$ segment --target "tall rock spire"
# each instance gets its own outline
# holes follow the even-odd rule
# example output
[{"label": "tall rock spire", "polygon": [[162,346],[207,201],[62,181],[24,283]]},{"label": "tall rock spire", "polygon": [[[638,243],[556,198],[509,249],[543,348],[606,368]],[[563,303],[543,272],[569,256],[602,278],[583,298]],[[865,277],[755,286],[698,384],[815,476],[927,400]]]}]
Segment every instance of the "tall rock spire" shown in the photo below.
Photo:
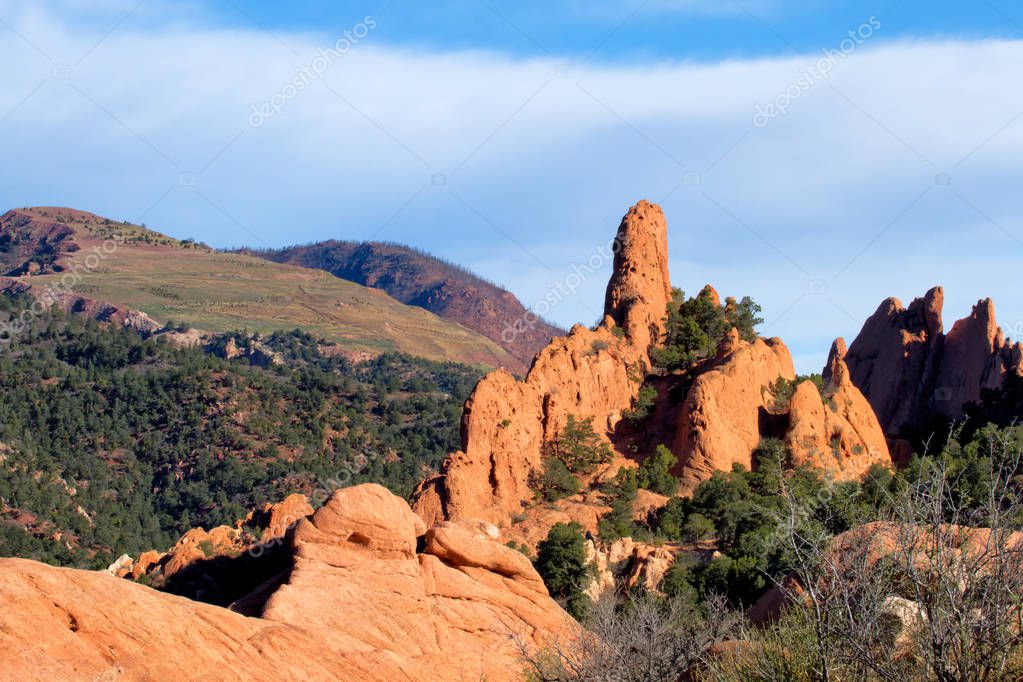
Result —
[{"label": "tall rock spire", "polygon": [[567,336],[556,338],[538,354],[525,380],[517,382],[507,371],[492,372],[477,385],[464,409],[462,425],[462,450],[448,457],[441,474],[422,483],[413,496],[414,507],[430,524],[446,518],[471,517],[502,524],[522,511],[535,495],[528,482],[532,472],[542,467],[542,446],[562,431],[569,416],[592,420],[596,432],[608,437],[637,396],[640,388],[634,373],[649,367],[649,347],[664,331],[664,318],[671,291],[667,259],[667,227],[660,207],[643,200],[631,208],[621,222],[614,243],[614,269],[606,294],[605,319],[595,330],[576,325]]},{"label": "tall rock spire", "polygon": [[639,347],[647,348],[664,332],[664,320],[666,307],[671,297],[671,287],[668,268],[667,237],[667,224],[660,206],[643,200],[631,208],[621,222],[614,243],[615,255],[613,273],[608,285],[605,298],[605,314],[610,316]]}]

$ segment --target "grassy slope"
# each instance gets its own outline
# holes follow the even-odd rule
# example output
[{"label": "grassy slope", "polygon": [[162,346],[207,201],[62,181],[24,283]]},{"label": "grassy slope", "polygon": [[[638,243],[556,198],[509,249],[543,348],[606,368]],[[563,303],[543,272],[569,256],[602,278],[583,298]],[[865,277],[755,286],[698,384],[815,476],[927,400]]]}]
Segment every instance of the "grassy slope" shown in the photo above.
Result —
[{"label": "grassy slope", "polygon": [[[143,311],[160,323],[172,320],[215,333],[245,328],[262,333],[299,328],[349,348],[377,352],[395,350],[427,358],[500,366],[506,364],[509,355],[490,340],[458,324],[444,320],[420,308],[404,305],[382,292],[342,280],[320,271],[278,264],[250,256],[220,253],[201,247],[184,248],[181,243],[135,226],[109,222],[90,214],[59,209],[38,209],[52,217],[63,214],[67,225],[73,228],[83,251],[66,257],[71,260],[84,258],[90,246],[115,231],[125,235],[127,242],[96,269],[84,275],[74,291],[88,297]],[[56,284],[60,275],[40,275],[29,278],[33,284]]]}]

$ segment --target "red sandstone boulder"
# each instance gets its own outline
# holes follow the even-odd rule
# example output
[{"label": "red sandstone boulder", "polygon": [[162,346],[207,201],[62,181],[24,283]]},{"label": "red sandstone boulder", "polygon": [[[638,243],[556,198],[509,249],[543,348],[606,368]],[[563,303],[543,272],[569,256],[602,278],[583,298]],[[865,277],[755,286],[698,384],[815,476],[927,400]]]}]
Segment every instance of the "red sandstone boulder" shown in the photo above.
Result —
[{"label": "red sandstone boulder", "polygon": [[400,500],[378,485],[364,485],[337,491],[317,513],[299,522],[294,535],[293,566],[286,583],[275,589],[259,618],[248,618],[225,609],[194,602],[101,573],[55,568],[25,560],[0,559],[0,668],[6,678],[23,680],[112,679],[335,680],[522,679],[522,668],[514,636],[536,648],[573,628],[573,621],[550,597],[527,558],[492,538],[497,529],[478,523],[447,524],[426,534],[425,524]]}]

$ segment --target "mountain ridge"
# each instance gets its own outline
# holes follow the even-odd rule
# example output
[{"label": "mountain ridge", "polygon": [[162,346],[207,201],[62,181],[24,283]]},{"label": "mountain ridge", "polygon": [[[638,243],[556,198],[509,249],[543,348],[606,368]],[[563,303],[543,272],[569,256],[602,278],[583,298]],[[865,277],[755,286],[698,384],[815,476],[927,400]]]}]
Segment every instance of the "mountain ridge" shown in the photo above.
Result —
[{"label": "mountain ridge", "polygon": [[453,360],[495,367],[515,364],[516,360],[496,344],[472,330],[416,306],[408,306],[380,291],[305,268],[238,253],[221,252],[191,240],[178,240],[130,223],[115,221],[75,209],[44,207],[11,210],[0,217],[0,269],[5,274],[4,289],[30,290],[30,294],[60,308],[122,323],[131,318],[143,331],[151,332],[170,321],[215,333],[247,329],[264,334],[300,328],[351,350],[379,353],[391,351],[405,352],[432,360]]},{"label": "mountain ridge", "polygon": [[533,314],[510,292],[463,267],[409,246],[385,242],[328,241],[264,251],[248,249],[239,251],[274,261],[323,270],[343,279],[384,291],[402,303],[419,307],[474,330],[505,349],[516,361],[508,368],[523,375],[535,356],[553,337],[562,335],[564,331]]}]

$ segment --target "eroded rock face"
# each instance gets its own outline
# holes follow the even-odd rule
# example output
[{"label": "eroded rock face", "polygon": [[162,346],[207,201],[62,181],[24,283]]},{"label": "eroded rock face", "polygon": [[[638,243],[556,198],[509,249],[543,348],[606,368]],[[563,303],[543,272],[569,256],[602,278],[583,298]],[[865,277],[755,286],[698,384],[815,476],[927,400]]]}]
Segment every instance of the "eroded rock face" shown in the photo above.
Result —
[{"label": "eroded rock face", "polygon": [[874,465],[890,466],[892,462],[886,439],[875,414],[863,394],[852,384],[845,361],[846,347],[843,339],[838,338],[832,346],[828,367],[824,374],[825,388],[823,397],[813,382],[803,381],[796,388],[789,409],[789,429],[784,440],[793,456],[793,465],[808,465],[826,470],[840,478],[860,477]]},{"label": "eroded rock face", "polygon": [[630,209],[623,219],[615,239],[615,255],[613,273],[608,285],[605,298],[605,314],[611,316],[615,323],[626,331],[636,346],[646,349],[663,334],[665,310],[672,296],[668,266],[667,235],[666,221],[659,206],[642,201]]},{"label": "eroded rock face", "polygon": [[978,302],[970,316],[956,322],[948,333],[944,334],[942,320],[943,290],[936,286],[906,308],[895,298],[887,299],[867,321],[850,348],[846,359],[852,380],[873,406],[886,435],[893,438],[907,434],[941,416],[954,419],[961,417],[966,403],[979,400],[983,389],[1000,387],[1007,372],[1023,373],[1023,346],[1007,341],[996,323],[993,304],[989,298]]},{"label": "eroded rock face", "polygon": [[[572,518],[588,530],[595,514],[580,514],[579,507],[594,504],[581,499],[576,506],[536,510],[529,474],[542,466],[542,446],[562,430],[569,415],[592,420],[596,431],[606,437],[621,436],[616,430],[624,411],[633,404],[650,361],[649,349],[663,340],[666,309],[672,295],[667,266],[666,222],[658,206],[641,201],[626,214],[617,233],[614,268],[606,293],[604,321],[593,331],[576,325],[566,337],[556,339],[538,355],[525,381],[516,381],[508,372],[498,371],[483,378],[466,405],[462,420],[463,449],[448,458],[440,475],[421,484],[412,498],[415,510],[432,525],[445,519],[481,518],[507,528],[531,546],[556,522]],[[783,439],[796,450],[796,462],[823,466],[844,479],[860,475],[875,463],[890,463],[889,451],[869,405],[849,379],[843,351],[833,364],[835,372],[827,405],[813,387],[799,387],[793,410],[777,409],[771,387],[780,378],[791,381],[796,377],[789,351],[779,339],[743,340],[735,329],[722,342],[716,356],[694,370],[695,379],[681,405],[658,405],[658,419],[649,432],[671,447],[679,462],[675,473],[682,479],[681,492],[689,492],[716,470],[730,470],[735,463],[753,469],[753,453],[766,436]],[[658,400],[665,403],[673,380],[683,385],[690,377],[665,376]],[[709,285],[705,291],[716,304],[722,299]],[[658,443],[644,443],[651,451]]]},{"label": "eroded rock face", "polygon": [[851,382],[845,362],[845,343],[839,338],[832,347],[824,396],[810,380],[798,383],[788,406],[778,405],[772,387],[779,378],[792,381],[795,375],[789,351],[779,339],[759,339],[749,342],[740,339],[736,329],[732,331],[720,347],[717,355],[697,377],[684,402],[673,449],[679,460],[676,472],[682,481],[682,492],[690,492],[716,470],[729,471],[735,463],[749,470],[755,468],[754,453],[764,438],[771,437],[783,440],[791,453],[793,466],[805,465],[824,469],[837,479],[859,478],[874,464],[891,465],[889,449],[876,417],[866,399]]},{"label": "eroded rock face", "polygon": [[480,523],[451,523],[429,531],[406,503],[379,486],[365,485],[338,491],[318,512],[300,521],[293,536],[294,563],[288,581],[273,592],[260,618],[248,618],[230,611],[159,592],[107,574],[56,568],[25,560],[0,559],[0,604],[0,670],[13,679],[179,679],[184,669],[189,677],[226,680],[327,679],[364,680],[521,679],[521,664],[512,634],[537,647],[570,629],[573,621],[549,596],[527,558],[494,539],[496,529]]},{"label": "eroded rock face", "polygon": [[683,491],[690,491],[717,470],[729,471],[736,462],[748,469],[752,469],[752,454],[763,438],[764,422],[771,400],[770,387],[780,377],[791,381],[796,377],[789,351],[779,339],[757,339],[752,342],[742,341],[734,328],[719,349],[717,356],[697,378],[690,389],[682,406],[678,432],[671,447],[679,461],[676,472],[682,481]]},{"label": "eroded rock face", "polygon": [[528,484],[530,473],[541,466],[541,446],[562,430],[570,414],[582,419],[592,418],[597,433],[609,434],[638,394],[641,379],[649,365],[649,348],[664,332],[663,320],[671,291],[667,270],[667,227],[659,206],[643,201],[633,207],[623,219],[616,237],[614,274],[606,292],[606,318],[594,331],[578,325],[565,337],[557,338],[538,354],[525,380],[517,381],[506,371],[493,372],[480,382],[467,403],[462,420],[463,448],[446,460],[442,475],[423,483],[413,496],[414,508],[431,524],[450,518],[480,518],[499,524],[508,522],[534,495]]}]

